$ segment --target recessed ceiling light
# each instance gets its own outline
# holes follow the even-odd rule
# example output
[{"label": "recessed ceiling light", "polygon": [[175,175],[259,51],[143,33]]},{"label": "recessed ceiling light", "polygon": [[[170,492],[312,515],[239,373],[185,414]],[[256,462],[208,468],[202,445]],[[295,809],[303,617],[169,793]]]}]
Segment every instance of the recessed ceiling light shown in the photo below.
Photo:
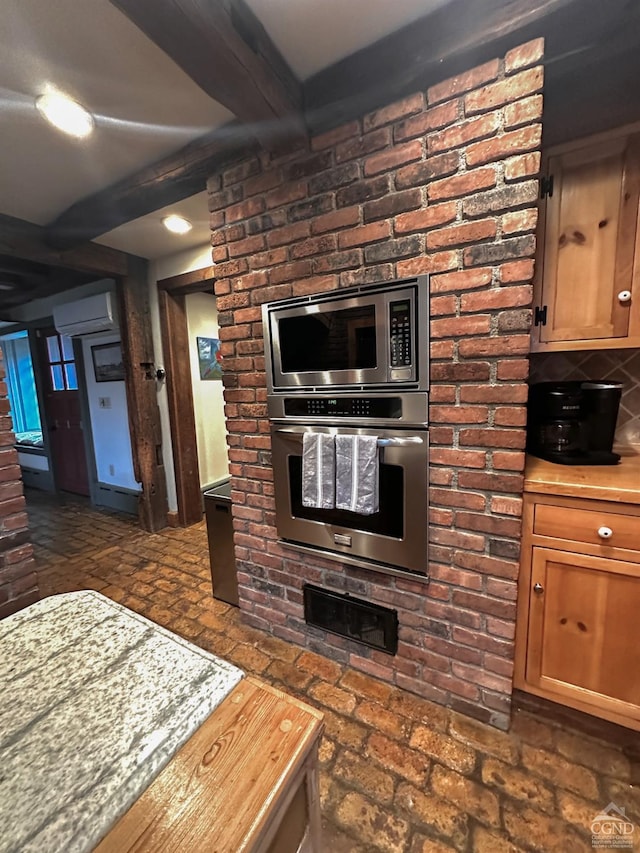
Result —
[{"label": "recessed ceiling light", "polygon": [[58,92],[50,92],[40,96],[36,100],[36,105],[41,114],[58,129],[77,138],[85,138],[94,130],[94,120],[92,115],[83,107],[75,101]]},{"label": "recessed ceiling light", "polygon": [[185,218],[175,214],[171,214],[163,218],[162,221],[166,228],[173,233],[180,234],[187,234],[192,228],[192,224]]}]

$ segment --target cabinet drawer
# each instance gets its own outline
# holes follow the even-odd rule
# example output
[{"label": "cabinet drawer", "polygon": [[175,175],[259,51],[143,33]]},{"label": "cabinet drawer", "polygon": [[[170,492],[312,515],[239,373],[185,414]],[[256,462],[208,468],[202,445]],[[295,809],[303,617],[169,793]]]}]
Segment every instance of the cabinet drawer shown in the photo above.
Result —
[{"label": "cabinet drawer", "polygon": [[[534,534],[595,545],[605,545],[609,547],[636,551],[640,551],[640,517],[599,510],[576,509],[564,506],[556,506],[544,504],[536,504],[533,529]],[[611,530],[611,535],[606,536],[606,529]]]}]

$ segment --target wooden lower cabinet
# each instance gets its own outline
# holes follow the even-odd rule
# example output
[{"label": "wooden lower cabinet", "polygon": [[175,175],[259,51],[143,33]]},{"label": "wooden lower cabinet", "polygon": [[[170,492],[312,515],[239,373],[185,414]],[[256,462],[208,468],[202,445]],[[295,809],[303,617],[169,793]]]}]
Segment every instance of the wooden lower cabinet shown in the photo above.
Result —
[{"label": "wooden lower cabinet", "polygon": [[[640,521],[637,508],[585,500],[525,495],[525,524],[518,607],[515,686],[524,690],[640,730]],[[617,539],[623,547],[606,544]],[[554,536],[545,535],[542,531],[554,531]]]}]

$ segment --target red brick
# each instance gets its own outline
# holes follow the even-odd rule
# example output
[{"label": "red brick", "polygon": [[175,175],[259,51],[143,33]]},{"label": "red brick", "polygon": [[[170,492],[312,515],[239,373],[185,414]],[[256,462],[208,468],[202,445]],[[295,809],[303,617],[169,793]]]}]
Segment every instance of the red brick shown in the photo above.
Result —
[{"label": "red brick", "polygon": [[380,219],[393,217],[408,211],[421,207],[422,203],[422,193],[420,189],[415,189],[392,193],[383,198],[371,201],[364,204],[362,209],[363,219],[365,223]]},{"label": "red brick", "polygon": [[428,185],[427,192],[430,201],[435,201],[462,197],[496,185],[496,174],[494,166],[480,169],[472,170],[455,176],[432,182]]},{"label": "red brick", "polygon": [[448,337],[464,337],[472,335],[479,335],[486,334],[490,331],[491,315],[474,315],[469,317],[451,318],[432,320],[431,325],[431,334],[433,338]]},{"label": "red brick", "polygon": [[[516,562],[488,556],[481,554],[470,553],[458,550],[455,555],[454,560],[455,564],[462,568],[500,577],[511,579],[517,578],[520,565]],[[477,521],[468,516],[463,521],[473,524]],[[509,525],[509,529],[516,529],[513,525]],[[490,518],[486,517],[490,523]]]},{"label": "red brick", "polygon": [[341,249],[352,247],[385,239],[391,236],[391,229],[388,222],[385,221],[381,222],[376,222],[347,230],[340,233],[338,237],[338,244]]},{"label": "red brick", "polygon": [[237,257],[254,254],[266,248],[264,235],[257,235],[231,243],[228,248],[230,257]]},{"label": "red brick", "polygon": [[461,445],[466,446],[496,447],[501,448],[522,448],[524,441],[524,436],[521,430],[499,429],[478,429],[469,428],[460,430],[459,439]]},{"label": "red brick", "polygon": [[358,224],[360,220],[360,210],[358,206],[347,207],[316,217],[311,223],[311,233],[315,235],[344,228]]},{"label": "red brick", "polygon": [[499,379],[511,381],[515,379],[526,379],[529,375],[529,359],[521,358],[510,361],[503,361],[498,364],[497,378]]},{"label": "red brick", "polygon": [[501,114],[493,112],[483,116],[465,121],[451,127],[428,134],[427,145],[429,154],[433,155],[464,146],[468,143],[494,135],[500,127]]},{"label": "red brick", "polygon": [[268,193],[265,198],[267,209],[273,209],[306,198],[307,194],[307,185],[305,181],[295,181],[280,186]]},{"label": "red brick", "polygon": [[395,177],[396,188],[400,190],[417,186],[422,187],[437,178],[456,173],[460,166],[460,152],[453,151],[444,153],[421,162],[407,166],[397,171]]},{"label": "red brick", "polygon": [[527,411],[525,407],[510,406],[496,409],[494,415],[494,424],[497,426],[525,426],[527,421]]},{"label": "red brick", "polygon": [[432,297],[430,303],[430,311],[431,317],[435,317],[456,314],[458,301],[456,296],[442,296],[440,297]]},{"label": "red brick", "polygon": [[462,468],[484,469],[486,464],[486,452],[475,450],[450,450],[442,448],[437,448],[432,451],[430,458],[431,464],[436,465],[440,464]]},{"label": "red brick", "polygon": [[335,251],[337,243],[336,234],[327,234],[313,238],[309,238],[298,243],[293,246],[290,251],[290,255],[292,260],[314,256]]},{"label": "red brick", "polygon": [[488,413],[489,411],[487,406],[438,406],[432,405],[430,408],[430,421],[436,423],[440,422],[445,423],[486,423],[488,419]]},{"label": "red brick", "polygon": [[426,110],[414,117],[403,121],[396,125],[394,129],[394,140],[401,141],[417,136],[423,136],[429,131],[454,123],[458,117],[461,103],[459,100],[452,100],[448,102]]},{"label": "red brick", "polygon": [[505,128],[509,129],[528,124],[540,121],[542,117],[543,101],[542,95],[533,95],[520,101],[507,105],[504,111],[505,119]]},{"label": "red brick", "polygon": [[433,488],[430,491],[430,497],[434,504],[440,505],[484,511],[486,504],[486,500],[485,496],[477,493],[470,492],[466,492],[459,490],[449,490]]},{"label": "red brick", "polygon": [[521,517],[523,503],[521,498],[497,496],[492,496],[490,507],[492,512],[497,513],[511,515],[517,517]]},{"label": "red brick", "polygon": [[357,158],[361,158],[378,150],[385,148],[391,144],[391,129],[385,127],[361,136],[355,136],[346,140],[335,149],[336,163],[340,163]]},{"label": "red brick", "polygon": [[451,291],[459,292],[457,291],[485,287],[491,283],[493,274],[492,269],[488,268],[484,269],[477,268],[468,270],[460,271],[433,276],[430,281],[431,293],[443,293]]},{"label": "red brick", "polygon": [[399,167],[416,161],[421,159],[423,154],[422,140],[414,140],[401,145],[399,145],[382,152],[373,155],[364,161],[364,175],[368,177],[393,170]]},{"label": "red brick", "polygon": [[532,65],[541,60],[544,56],[544,38],[537,38],[508,51],[505,57],[505,73],[510,74]]},{"label": "red brick", "polygon": [[300,260],[291,263],[279,265],[272,268],[269,272],[269,283],[272,285],[280,284],[285,282],[296,281],[303,277],[310,275],[312,269],[310,260]]},{"label": "red brick", "polygon": [[439,249],[473,243],[495,237],[496,233],[496,222],[492,218],[468,223],[456,224],[427,234],[427,250]]},{"label": "red brick", "polygon": [[493,467],[496,469],[511,470],[520,472],[524,470],[525,457],[524,452],[494,451],[493,456]]},{"label": "red brick", "polygon": [[458,266],[458,256],[456,251],[447,251],[397,262],[397,273],[399,277],[418,275],[424,273],[431,273],[444,271],[454,269]]},{"label": "red brick", "polygon": [[470,144],[466,150],[466,158],[469,166],[478,166],[511,156],[518,153],[527,152],[540,147],[541,139],[541,124],[535,124],[524,128],[505,133],[501,136],[486,141]]},{"label": "red brick", "polygon": [[525,210],[519,211],[511,213],[507,213],[502,216],[502,228],[503,234],[511,234],[535,231],[538,219],[538,212],[537,208],[533,208]]},{"label": "red brick", "polygon": [[424,97],[422,93],[416,93],[366,115],[363,120],[363,127],[365,132],[381,126],[387,124],[397,121],[409,115],[420,112],[424,109]]},{"label": "red brick", "polygon": [[459,345],[459,355],[464,358],[488,357],[522,355],[529,353],[530,341],[529,335],[512,335],[492,338],[469,340],[462,340]]},{"label": "red brick", "polygon": [[533,279],[534,271],[534,261],[526,259],[502,264],[500,268],[500,279],[503,284],[510,284],[524,282],[529,282]]},{"label": "red brick", "polygon": [[504,80],[489,84],[467,95],[464,100],[465,112],[468,116],[478,112],[485,112],[490,109],[511,103],[541,90],[543,85],[543,69],[540,65],[536,67],[522,71]]},{"label": "red brick", "polygon": [[[443,359],[452,360],[455,352],[455,343],[451,340],[430,341],[430,356],[432,360]],[[445,399],[442,395],[442,389],[433,387],[431,390],[430,399],[433,402],[443,401]],[[455,398],[455,390],[450,400],[453,401]],[[434,394],[439,395],[434,397]],[[444,393],[448,393],[446,390]]]},{"label": "red brick", "polygon": [[487,290],[462,295],[460,301],[460,309],[462,313],[470,313],[478,311],[485,311],[511,307],[530,306],[532,301],[532,286],[525,285],[515,287]]},{"label": "red brick", "polygon": [[482,65],[437,84],[429,88],[427,94],[427,103],[431,105],[468,91],[497,78],[499,71],[499,61],[495,59]]},{"label": "red brick", "polygon": [[532,152],[511,157],[506,160],[504,166],[506,181],[515,181],[523,178],[537,175],[540,171],[541,156],[540,152]]},{"label": "red brick", "polygon": [[511,474],[500,474],[488,472],[477,472],[467,471],[458,473],[458,483],[461,488],[479,489],[494,492],[507,492],[519,494],[522,493],[523,485],[523,479],[521,475]]},{"label": "red brick", "polygon": [[394,229],[397,234],[411,233],[418,231],[425,231],[438,225],[454,221],[457,215],[457,210],[455,202],[447,202],[447,203],[432,205],[423,209],[402,214],[396,217],[394,221]]}]

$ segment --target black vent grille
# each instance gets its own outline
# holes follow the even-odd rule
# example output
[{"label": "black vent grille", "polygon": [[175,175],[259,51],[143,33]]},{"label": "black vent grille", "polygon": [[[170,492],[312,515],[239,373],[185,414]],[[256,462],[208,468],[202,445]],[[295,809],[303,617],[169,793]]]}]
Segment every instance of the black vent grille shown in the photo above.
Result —
[{"label": "black vent grille", "polygon": [[393,655],[397,653],[398,639],[398,620],[397,611],[350,597],[351,596],[328,591],[305,583],[303,590],[305,619],[307,623]]}]

